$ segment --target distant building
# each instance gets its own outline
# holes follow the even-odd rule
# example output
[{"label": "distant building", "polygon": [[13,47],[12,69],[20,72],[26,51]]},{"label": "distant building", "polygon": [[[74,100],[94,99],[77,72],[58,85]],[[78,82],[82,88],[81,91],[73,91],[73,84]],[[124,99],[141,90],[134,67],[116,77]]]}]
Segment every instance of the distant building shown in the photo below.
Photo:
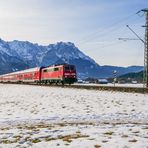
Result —
[{"label": "distant building", "polygon": [[101,84],[108,84],[108,80],[106,79],[98,79],[98,83]]}]

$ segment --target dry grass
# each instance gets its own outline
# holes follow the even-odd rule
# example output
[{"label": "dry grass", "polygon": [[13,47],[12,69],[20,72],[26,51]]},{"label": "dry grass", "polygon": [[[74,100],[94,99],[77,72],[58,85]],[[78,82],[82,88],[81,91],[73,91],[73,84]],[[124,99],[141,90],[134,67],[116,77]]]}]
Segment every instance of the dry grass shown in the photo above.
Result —
[{"label": "dry grass", "polygon": [[129,140],[129,142],[137,142],[137,140],[136,139],[133,139]]},{"label": "dry grass", "polygon": [[102,146],[100,145],[94,145],[94,148],[100,148]]},{"label": "dry grass", "polygon": [[49,138],[45,138],[45,141],[48,141],[46,142],[50,141],[57,140],[57,138],[53,138],[47,137]]},{"label": "dry grass", "polygon": [[74,139],[83,138],[90,137],[87,135],[83,135],[79,133],[77,133],[75,134],[67,135],[63,136],[59,136],[58,138],[63,140],[64,141],[71,142],[73,138]]},{"label": "dry grass", "polygon": [[140,131],[134,131],[131,133],[136,133],[134,134],[139,133],[140,133]]},{"label": "dry grass", "polygon": [[31,142],[33,143],[37,143],[41,142],[41,140],[37,138],[36,139],[32,139]]},{"label": "dry grass", "polygon": [[144,127],[141,128],[143,129],[148,129],[148,126],[144,126]]},{"label": "dry grass", "polygon": [[5,131],[5,130],[9,130],[11,128],[5,127],[7,128],[0,128],[0,130]]},{"label": "dry grass", "polygon": [[20,140],[16,139],[14,140],[1,140],[0,143],[3,144],[11,144],[16,143]]},{"label": "dry grass", "polygon": [[102,140],[102,143],[107,143],[109,141],[107,140]]},{"label": "dry grass", "polygon": [[74,134],[62,136],[61,135],[55,138],[49,138],[51,137],[45,138],[45,141],[60,140],[58,139],[65,141],[69,143],[72,142],[73,139],[83,138],[90,137],[87,135],[83,135],[79,133],[75,133],[77,134]]},{"label": "dry grass", "polygon": [[109,131],[104,133],[106,135],[111,135],[115,132]]},{"label": "dry grass", "polygon": [[124,134],[120,137],[125,138],[129,137],[127,136],[129,135]]}]

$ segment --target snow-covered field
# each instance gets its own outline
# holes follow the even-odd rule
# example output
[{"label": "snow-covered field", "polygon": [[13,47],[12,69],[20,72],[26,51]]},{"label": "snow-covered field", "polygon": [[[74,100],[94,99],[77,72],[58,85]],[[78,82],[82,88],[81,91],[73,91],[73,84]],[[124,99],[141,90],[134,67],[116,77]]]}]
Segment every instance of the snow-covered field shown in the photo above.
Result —
[{"label": "snow-covered field", "polygon": [[117,92],[101,91],[53,87],[32,86],[22,85],[0,84],[0,147],[32,147],[36,148],[45,147],[50,148],[56,147],[63,148],[67,147],[74,148],[80,147],[85,148],[114,147],[126,147],[124,148],[133,147],[140,147],[144,148],[148,147],[148,94],[124,93]]}]

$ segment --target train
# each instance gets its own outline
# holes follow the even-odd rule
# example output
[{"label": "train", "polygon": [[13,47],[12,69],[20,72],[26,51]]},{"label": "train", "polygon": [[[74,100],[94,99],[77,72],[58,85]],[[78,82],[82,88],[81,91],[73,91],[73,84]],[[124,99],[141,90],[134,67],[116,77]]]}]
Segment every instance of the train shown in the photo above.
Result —
[{"label": "train", "polygon": [[68,84],[72,84],[77,81],[77,77],[76,68],[74,65],[66,64],[58,64],[60,65],[55,65],[44,67],[37,67],[24,70],[10,73],[2,75],[0,75],[0,82],[4,83],[8,82],[13,83],[29,83],[46,84],[63,84],[61,85]]}]

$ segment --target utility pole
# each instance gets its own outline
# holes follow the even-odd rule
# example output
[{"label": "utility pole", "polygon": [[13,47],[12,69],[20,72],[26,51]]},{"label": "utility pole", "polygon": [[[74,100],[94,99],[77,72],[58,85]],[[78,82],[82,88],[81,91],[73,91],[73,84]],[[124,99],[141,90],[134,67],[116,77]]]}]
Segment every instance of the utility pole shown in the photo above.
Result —
[{"label": "utility pole", "polygon": [[143,11],[145,13],[146,17],[146,22],[144,28],[145,26],[145,35],[144,50],[144,83],[147,88],[148,88],[148,9],[143,9],[140,11]]},{"label": "utility pole", "polygon": [[113,72],[114,79],[113,80],[114,86],[115,88],[115,84],[117,80],[117,71],[115,69]]}]

